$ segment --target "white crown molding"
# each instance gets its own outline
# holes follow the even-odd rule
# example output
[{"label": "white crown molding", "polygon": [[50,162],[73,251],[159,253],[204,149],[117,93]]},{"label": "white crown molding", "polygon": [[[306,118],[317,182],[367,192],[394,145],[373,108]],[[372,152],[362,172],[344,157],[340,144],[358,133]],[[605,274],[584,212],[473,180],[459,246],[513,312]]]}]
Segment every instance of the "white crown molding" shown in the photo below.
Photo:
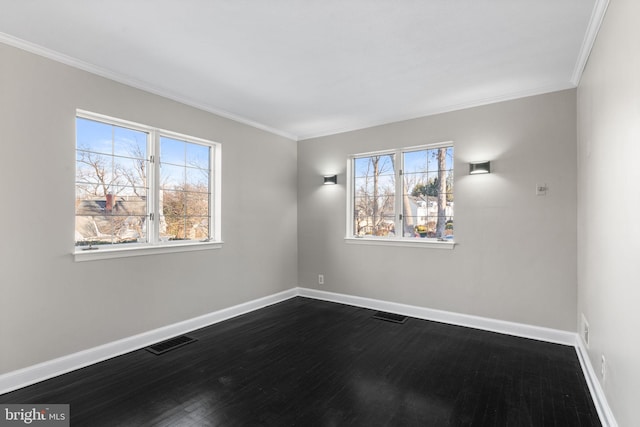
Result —
[{"label": "white crown molding", "polygon": [[297,141],[298,137],[288,132],[273,128],[246,118],[224,111],[167,90],[110,70],[88,63],[58,52],[24,40],[15,37],[5,33],[0,32],[0,42],[37,55],[114,81],[138,89],[193,107],[242,124],[290,139]]},{"label": "white crown molding", "polygon": [[[461,103],[446,105],[436,108],[427,109],[417,113],[392,117],[383,120],[363,121],[330,130],[298,135],[279,129],[274,128],[234,114],[213,107],[167,90],[110,70],[88,63],[58,52],[4,33],[0,32],[0,42],[96,75],[202,110],[264,131],[296,141],[316,138],[365,129],[372,127],[476,107],[569,89],[576,87],[578,79],[572,78],[571,83],[545,86],[516,92],[511,92],[495,96],[471,100]],[[592,39],[586,36],[581,53],[581,58],[586,48],[585,63],[609,0],[596,0],[596,6],[592,15],[587,36],[593,32]],[[605,2],[604,8],[597,6]],[[597,15],[595,11],[601,11],[602,15]],[[591,44],[587,44],[587,40],[591,40]],[[597,21],[597,26],[593,23]]]},{"label": "white crown molding", "polygon": [[127,353],[137,350],[173,337],[205,327],[297,296],[297,289],[293,288],[288,290],[210,313],[119,340],[51,360],[4,374],[0,376],[0,395],[56,376],[57,376]]},{"label": "white crown molding", "polygon": [[[532,96],[574,88],[576,84],[562,84],[533,88],[528,90],[508,93],[496,96],[472,100],[466,102],[425,110],[415,114],[397,116],[386,119],[360,122],[327,131],[298,135],[268,126],[231,113],[217,109],[211,106],[144,82],[83,61],[27,41],[17,38],[5,33],[0,32],[0,42],[84,71],[106,78],[110,80],[166,98],[264,131],[296,141],[333,135],[403,121],[501,102]],[[597,0],[597,2],[608,2],[608,0]]]},{"label": "white crown molding", "polygon": [[604,427],[617,427],[618,425],[608,403],[605,395],[589,357],[587,349],[586,349],[582,340],[579,336],[576,336],[576,340],[575,344],[576,350],[581,367],[595,406],[601,421]]},{"label": "white crown molding", "polygon": [[596,0],[585,35],[575,67],[570,82],[576,86],[579,84],[598,33],[601,26],[610,0]]}]

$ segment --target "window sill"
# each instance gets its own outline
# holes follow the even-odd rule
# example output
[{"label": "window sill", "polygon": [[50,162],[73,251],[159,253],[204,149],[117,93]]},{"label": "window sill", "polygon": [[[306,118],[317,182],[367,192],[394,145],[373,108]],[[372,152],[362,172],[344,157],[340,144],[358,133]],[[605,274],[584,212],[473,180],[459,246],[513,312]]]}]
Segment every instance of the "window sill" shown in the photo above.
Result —
[{"label": "window sill", "polygon": [[216,249],[221,249],[223,245],[223,241],[217,241],[213,242],[196,242],[158,245],[151,245],[124,247],[114,248],[100,247],[94,250],[84,250],[76,248],[73,254],[75,262],[89,261],[137,256],[141,256],[170,253],[198,251]]},{"label": "window sill", "polygon": [[345,237],[345,241],[347,244],[368,245],[384,245],[389,246],[412,247],[439,249],[445,249],[450,250],[454,248],[456,242],[448,241],[439,241],[432,239],[407,239],[395,238],[373,237]]}]

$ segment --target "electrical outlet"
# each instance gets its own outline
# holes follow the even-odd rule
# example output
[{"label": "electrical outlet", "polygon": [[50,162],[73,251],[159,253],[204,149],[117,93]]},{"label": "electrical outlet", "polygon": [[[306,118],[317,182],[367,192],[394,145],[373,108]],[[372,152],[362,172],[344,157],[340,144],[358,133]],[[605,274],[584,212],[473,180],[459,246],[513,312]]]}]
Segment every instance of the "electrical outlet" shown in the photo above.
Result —
[{"label": "electrical outlet", "polygon": [[319,274],[318,277],[318,283],[319,285],[323,285],[324,283],[324,276],[323,274]]},{"label": "electrical outlet", "polygon": [[603,385],[605,383],[607,368],[606,364],[606,360],[604,354],[602,354],[601,357],[601,373],[602,381]]},{"label": "electrical outlet", "polygon": [[589,332],[589,325],[583,313],[582,318],[582,338],[587,348],[589,348],[589,341],[590,337]]}]

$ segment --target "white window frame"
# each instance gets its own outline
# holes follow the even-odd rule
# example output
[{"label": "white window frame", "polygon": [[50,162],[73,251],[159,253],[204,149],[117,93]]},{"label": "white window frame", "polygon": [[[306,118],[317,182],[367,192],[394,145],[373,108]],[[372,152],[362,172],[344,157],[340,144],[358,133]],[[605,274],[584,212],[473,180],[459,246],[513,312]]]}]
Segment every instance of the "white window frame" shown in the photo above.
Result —
[{"label": "white window frame", "polygon": [[414,151],[434,149],[445,147],[454,147],[453,141],[442,142],[401,148],[360,153],[350,155],[347,160],[347,212],[345,242],[349,244],[364,245],[380,245],[444,249],[453,249],[456,245],[455,241],[443,241],[431,238],[418,238],[374,236],[354,236],[354,206],[355,180],[353,166],[355,159],[381,155],[395,155],[396,165],[394,172],[396,185],[395,190],[395,230],[401,229],[402,220],[399,215],[402,210],[403,197],[398,197],[404,190],[401,172],[404,168],[404,158],[403,153]]},{"label": "white window frame", "polygon": [[[148,134],[147,155],[150,167],[148,176],[149,188],[147,203],[147,219],[152,213],[154,220],[148,221],[147,242],[139,243],[130,243],[119,245],[104,245],[94,246],[90,249],[85,246],[74,246],[73,255],[75,261],[86,261],[167,253],[197,251],[222,248],[223,242],[221,235],[221,155],[222,147],[220,143],[174,132],[100,114],[78,109],[75,117],[91,120],[144,132]],[[209,230],[210,238],[205,241],[164,241],[159,238],[159,221],[154,219],[159,218],[160,167],[159,150],[161,137],[166,137],[208,146],[210,147],[210,178],[209,187],[212,193],[209,203]],[[77,142],[74,151],[74,157],[77,152]]]}]

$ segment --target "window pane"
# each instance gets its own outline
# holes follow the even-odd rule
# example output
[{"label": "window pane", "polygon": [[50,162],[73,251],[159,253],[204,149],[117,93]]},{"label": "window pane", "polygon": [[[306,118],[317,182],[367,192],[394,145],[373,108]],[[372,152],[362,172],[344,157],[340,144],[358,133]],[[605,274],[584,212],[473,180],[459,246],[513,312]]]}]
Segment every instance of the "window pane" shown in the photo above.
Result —
[{"label": "window pane", "polygon": [[209,220],[207,216],[201,217],[191,216],[186,218],[186,223],[187,227],[186,231],[185,238],[191,240],[204,240],[209,238]]},{"label": "window pane", "polygon": [[174,241],[175,240],[203,240],[209,238],[209,216],[188,216],[172,217],[166,216],[167,222],[167,231],[162,236],[162,240]]},{"label": "window pane", "polygon": [[200,240],[209,239],[210,190],[210,153],[211,147],[199,144],[161,137],[161,168],[160,179],[162,191],[161,203],[162,219],[160,230],[162,239],[169,240]]},{"label": "window pane", "polygon": [[433,149],[404,153],[404,166],[408,173],[404,174],[403,204],[404,218],[403,231],[405,237],[453,238],[453,147],[442,147]]},{"label": "window pane", "polygon": [[187,166],[201,168],[199,169],[209,170],[210,151],[210,147],[198,144],[192,143],[186,143],[186,161]]},{"label": "window pane", "polygon": [[76,124],[77,145],[76,158],[76,222],[75,237],[76,245],[120,244],[147,240],[145,222],[147,215],[147,200],[148,196],[147,177],[148,168],[147,151],[148,133],[77,117]]},{"label": "window pane", "polygon": [[161,200],[161,205],[163,216],[161,221],[165,224],[161,229],[161,237],[165,237],[166,240],[203,239],[209,238],[209,195],[206,193],[201,193],[178,191],[162,191],[163,196]]},{"label": "window pane", "polygon": [[178,240],[185,240],[186,232],[185,217],[179,217],[167,222],[167,228],[168,232],[167,236],[169,241]]},{"label": "window pane", "polygon": [[118,184],[122,183],[123,186],[133,188],[134,194],[140,196],[145,195],[148,188],[147,175],[149,168],[149,163],[147,159],[143,158],[124,158],[114,157],[115,169],[119,175]]},{"label": "window pane", "polygon": [[186,142],[166,137],[160,137],[160,158],[162,163],[184,166],[186,165]]},{"label": "window pane", "polygon": [[177,166],[166,164],[160,164],[160,184],[163,189],[178,189],[183,190],[185,186],[185,167],[181,166]]},{"label": "window pane", "polygon": [[390,154],[386,155],[382,155],[358,158],[354,159],[354,177],[374,176],[376,171],[378,176],[389,175],[394,175],[395,171],[394,164],[394,155]]},{"label": "window pane", "polygon": [[353,234],[364,236],[395,236],[395,168],[393,155],[380,155],[353,159],[355,177],[354,182],[353,216],[354,220],[353,229]]},{"label": "window pane", "polygon": [[370,158],[366,157],[364,158],[358,158],[354,159],[354,176],[356,179],[360,177],[365,177],[369,175]]},{"label": "window pane", "polygon": [[428,160],[427,150],[422,150],[418,151],[415,151],[404,153],[404,174],[420,173],[428,170]]},{"label": "window pane", "polygon": [[209,171],[204,169],[189,168],[189,167],[185,169],[186,177],[186,189],[190,191],[204,192],[207,193],[209,192]]},{"label": "window pane", "polygon": [[186,216],[208,216],[209,210],[209,195],[206,193],[202,193],[188,192],[184,194],[186,203],[185,212]]},{"label": "window pane", "polygon": [[77,139],[76,144],[78,149],[99,153],[112,154],[113,125],[82,118],[77,118],[76,123],[76,135]]},{"label": "window pane", "polygon": [[429,153],[428,158],[428,170],[433,171],[437,171],[438,169],[438,165],[437,150],[428,150]]},{"label": "window pane", "polygon": [[[182,239],[209,239],[210,226],[216,222],[211,217],[213,200],[212,189],[214,144],[201,143],[185,136],[184,139],[164,136],[160,130],[134,124],[119,126],[117,119],[91,119],[76,117],[76,185],[75,220],[76,245],[89,245],[116,244],[132,242],[159,242]],[[147,200],[158,200],[158,212],[151,211]],[[151,163],[149,154],[157,154],[158,164]],[[152,142],[150,136],[152,132],[160,136]]]},{"label": "window pane", "polygon": [[368,195],[373,195],[373,180],[368,177],[360,177],[355,179],[354,192],[361,196]]},{"label": "window pane", "polygon": [[184,191],[168,190],[161,191],[160,201],[162,214],[166,217],[167,221],[175,221],[176,218],[183,217],[185,213],[186,195]]},{"label": "window pane", "polygon": [[105,202],[101,200],[96,200],[82,191],[77,191],[76,206],[76,215],[103,215],[105,208]]},{"label": "window pane", "polygon": [[[453,238],[454,193],[453,168],[454,162],[452,146],[431,148],[427,147],[397,152],[401,156],[402,170],[399,181],[395,179],[396,159],[392,154],[356,157],[353,161],[352,168],[353,172],[351,185],[353,195],[352,206],[353,234],[364,236],[389,236],[409,238],[431,238],[446,239]],[[399,192],[401,199],[396,205],[402,212],[395,212],[396,204],[396,196]]]},{"label": "window pane", "polygon": [[146,233],[144,227],[145,216],[140,217],[123,215],[103,215],[101,216],[77,215],[75,228],[76,230],[76,246],[113,244],[134,243],[141,241],[146,241]]},{"label": "window pane", "polygon": [[117,156],[121,156],[142,159],[146,158],[146,154],[147,134],[144,132],[120,127],[114,126],[113,154]]},{"label": "window pane", "polygon": [[96,194],[106,195],[109,186],[117,182],[119,177],[116,173],[114,165],[114,160],[113,156],[83,151],[78,151],[76,157],[76,182],[94,183],[97,184],[96,189]]}]

